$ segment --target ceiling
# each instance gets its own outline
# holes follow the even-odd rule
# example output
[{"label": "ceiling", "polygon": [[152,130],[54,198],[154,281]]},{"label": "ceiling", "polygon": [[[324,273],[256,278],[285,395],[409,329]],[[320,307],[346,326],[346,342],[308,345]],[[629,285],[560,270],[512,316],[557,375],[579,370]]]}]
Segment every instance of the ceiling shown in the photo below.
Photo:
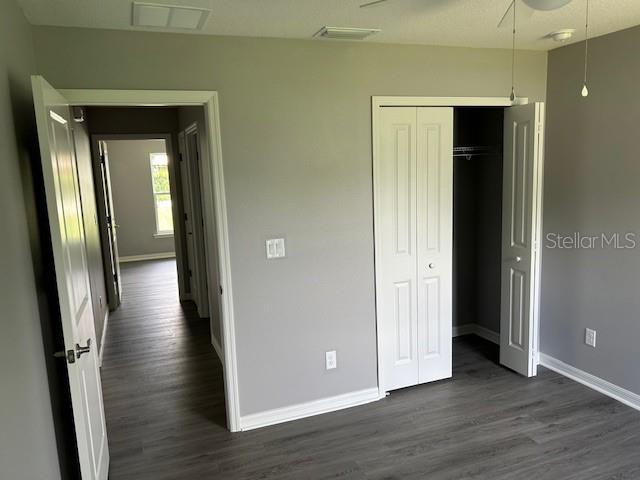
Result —
[{"label": "ceiling", "polygon": [[[504,48],[511,48],[511,27],[496,28],[511,0],[391,0],[381,5],[364,9],[359,8],[359,4],[367,0],[143,0],[147,2],[210,8],[212,12],[204,30],[190,33],[205,34],[309,39],[323,26],[378,28],[383,31],[363,41],[368,42]],[[31,24],[134,30],[155,30],[131,26],[132,0],[19,0]],[[525,8],[519,7],[518,48],[540,50],[549,50],[562,45],[544,37],[550,32],[565,28],[576,28],[576,35],[569,43],[584,39],[585,0],[573,0],[570,4],[558,10],[547,12],[538,11],[525,19]],[[597,36],[640,24],[640,0],[590,0],[592,35]]]}]

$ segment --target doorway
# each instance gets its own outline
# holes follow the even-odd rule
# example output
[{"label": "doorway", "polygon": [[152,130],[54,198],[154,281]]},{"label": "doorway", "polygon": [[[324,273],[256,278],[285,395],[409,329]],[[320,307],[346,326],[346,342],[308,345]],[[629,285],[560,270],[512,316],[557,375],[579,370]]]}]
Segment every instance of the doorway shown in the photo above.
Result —
[{"label": "doorway", "polygon": [[[81,171],[88,173],[78,162],[79,152],[89,153],[89,141],[85,136],[81,146],[73,140],[84,121],[82,110],[76,106],[139,107],[143,106],[198,107],[202,110],[202,127],[207,135],[207,159],[201,163],[205,230],[208,246],[214,244],[216,249],[207,260],[207,274],[219,267],[219,288],[213,289],[220,298],[221,364],[224,380],[224,398],[228,430],[239,430],[238,399],[228,233],[223,169],[221,153],[217,93],[211,92],[159,91],[67,90],[57,90],[39,76],[31,76],[49,222],[65,349],[64,356],[69,377],[70,395],[81,474],[84,479],[107,479],[110,459],[103,405],[103,398],[94,320],[92,291],[88,263],[92,259],[100,259],[100,254],[89,257],[84,225],[98,223],[81,205]],[[215,231],[218,242],[208,241]],[[210,258],[218,258],[216,264]]]},{"label": "doorway", "polygon": [[451,377],[453,360],[452,335],[463,333],[476,333],[499,342],[501,364],[525,376],[535,376],[537,363],[537,327],[540,255],[539,250],[544,104],[530,104],[523,98],[516,107],[507,99],[373,97],[374,162],[374,211],[379,390],[381,396],[392,390]]}]

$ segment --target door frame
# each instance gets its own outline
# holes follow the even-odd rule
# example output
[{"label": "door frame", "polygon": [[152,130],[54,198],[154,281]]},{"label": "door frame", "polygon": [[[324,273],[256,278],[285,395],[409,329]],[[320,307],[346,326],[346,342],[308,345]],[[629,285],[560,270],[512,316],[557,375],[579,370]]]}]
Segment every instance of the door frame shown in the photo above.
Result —
[{"label": "door frame", "polygon": [[[382,250],[380,243],[378,211],[380,211],[379,200],[376,193],[380,187],[379,181],[380,161],[379,141],[381,108],[387,107],[506,107],[529,104],[527,97],[517,98],[514,102],[508,97],[428,97],[406,96],[372,96],[371,106],[372,112],[372,141],[373,175],[374,239],[374,265],[377,353],[377,374],[379,398],[386,396],[387,392],[382,382],[382,377],[381,337],[380,324],[377,313],[381,310],[379,294],[382,286],[379,269],[375,267],[376,261]],[[534,363],[538,363],[539,350],[539,294],[541,253],[536,258],[535,278],[533,280],[536,286],[533,300],[536,305],[534,309],[533,330],[536,359]],[[538,222],[541,222],[542,187],[542,180],[534,183],[538,187],[534,193],[534,201],[538,200]]]},{"label": "door frame", "polygon": [[60,93],[68,100],[71,106],[123,106],[132,107],[155,106],[173,107],[188,106],[202,106],[204,110],[209,153],[209,162],[203,163],[206,177],[202,179],[203,208],[205,219],[205,233],[208,244],[211,240],[210,232],[216,232],[218,240],[218,260],[219,266],[222,316],[221,321],[223,354],[222,358],[225,386],[225,399],[228,427],[231,432],[240,431],[239,393],[238,386],[235,328],[228,221],[221,141],[218,92],[214,91],[156,90],[69,89],[59,89]]}]

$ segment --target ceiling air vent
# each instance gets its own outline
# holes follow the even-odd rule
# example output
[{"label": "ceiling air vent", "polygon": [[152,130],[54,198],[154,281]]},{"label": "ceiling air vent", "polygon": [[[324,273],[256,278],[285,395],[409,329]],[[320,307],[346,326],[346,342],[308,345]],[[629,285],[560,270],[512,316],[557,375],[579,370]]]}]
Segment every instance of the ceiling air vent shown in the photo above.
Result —
[{"label": "ceiling air vent", "polygon": [[348,40],[361,40],[380,31],[379,29],[363,28],[339,27],[334,27],[324,26],[313,36],[319,38],[324,38]]},{"label": "ceiling air vent", "polygon": [[204,26],[210,14],[210,10],[196,7],[190,7],[162,4],[133,2],[133,15],[132,22],[134,26],[194,30],[201,30]]}]

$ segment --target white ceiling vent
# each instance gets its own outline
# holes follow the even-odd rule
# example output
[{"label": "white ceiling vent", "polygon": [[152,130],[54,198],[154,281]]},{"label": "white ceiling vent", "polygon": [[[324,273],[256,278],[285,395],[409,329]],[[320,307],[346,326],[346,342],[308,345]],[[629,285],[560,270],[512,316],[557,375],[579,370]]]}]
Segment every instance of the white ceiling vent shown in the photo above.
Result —
[{"label": "white ceiling vent", "polygon": [[319,38],[324,38],[348,40],[361,40],[380,31],[379,29],[363,28],[339,27],[334,27],[324,26],[313,36]]},{"label": "white ceiling vent", "polygon": [[132,21],[134,26],[179,29],[200,30],[203,28],[210,14],[210,10],[201,8],[149,3],[133,2],[133,16]]}]

